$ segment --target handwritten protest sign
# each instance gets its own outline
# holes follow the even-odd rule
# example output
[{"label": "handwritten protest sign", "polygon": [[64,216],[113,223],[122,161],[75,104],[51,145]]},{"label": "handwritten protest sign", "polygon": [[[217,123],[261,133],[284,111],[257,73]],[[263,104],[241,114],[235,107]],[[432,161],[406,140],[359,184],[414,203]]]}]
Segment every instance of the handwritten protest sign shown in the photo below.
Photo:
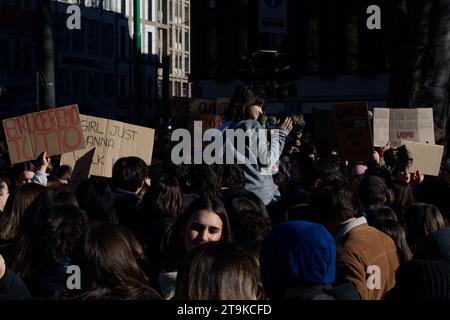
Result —
[{"label": "handwritten protest sign", "polygon": [[190,130],[193,129],[193,125],[194,121],[202,121],[203,130],[211,128],[218,128],[221,124],[223,120],[223,116],[229,104],[230,99],[226,98],[208,99],[210,100],[202,99],[193,99],[179,98],[172,101],[172,120],[175,128],[185,128]]},{"label": "handwritten protest sign", "polygon": [[72,174],[68,185],[70,192],[74,192],[78,186],[83,180],[88,179],[92,162],[95,152],[95,148],[93,148],[77,160],[73,168]]},{"label": "handwritten protest sign", "polygon": [[80,123],[80,117],[77,104],[65,107],[52,109],[3,120],[3,125],[6,139],[12,164],[36,159],[39,154],[46,150],[49,156],[57,155],[86,148]]},{"label": "handwritten protest sign", "polygon": [[393,147],[399,146],[401,140],[405,140],[431,144],[435,144],[434,128],[433,121],[433,113],[432,108],[400,109],[374,108],[374,145],[380,147],[385,146],[389,141]]},{"label": "handwritten protest sign", "polygon": [[401,140],[399,145],[405,145],[406,149],[408,150],[413,161],[409,171],[415,173],[416,171],[420,171],[424,174],[434,176],[438,176],[439,174],[444,148],[442,145],[437,145],[420,143],[409,141]]},{"label": "handwritten protest sign", "polygon": [[336,140],[336,136],[334,120],[334,116],[332,112],[328,110],[320,110],[314,109],[312,115],[313,117],[314,137],[318,140],[333,142],[337,141]]},{"label": "handwritten protest sign", "polygon": [[366,102],[353,102],[351,103],[346,103],[334,104],[333,107],[334,119],[336,131],[336,137],[340,155],[343,160],[357,161],[364,160],[370,160],[373,156],[373,144],[368,115],[368,107]]},{"label": "handwritten protest sign", "polygon": [[154,140],[154,129],[147,128],[107,119],[83,115],[80,115],[82,132],[83,132],[87,149],[71,153],[65,154],[61,157],[61,164],[73,166],[77,160],[86,153],[93,147],[96,148],[91,167],[90,174],[98,176],[108,177],[112,177],[112,168],[116,160],[122,157],[131,156],[135,156],[143,159],[147,164],[151,164]]}]

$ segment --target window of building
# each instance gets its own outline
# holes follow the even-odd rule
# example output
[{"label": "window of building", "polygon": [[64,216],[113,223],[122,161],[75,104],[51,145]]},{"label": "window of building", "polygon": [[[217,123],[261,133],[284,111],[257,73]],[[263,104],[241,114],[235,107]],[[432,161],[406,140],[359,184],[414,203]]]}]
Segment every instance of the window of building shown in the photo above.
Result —
[{"label": "window of building", "polygon": [[184,7],[184,19],[183,23],[187,26],[189,26],[190,22],[190,18],[189,5],[188,5]]},{"label": "window of building", "polygon": [[181,96],[181,83],[177,81],[175,81],[174,84],[174,96],[179,97]]},{"label": "window of building", "polygon": [[165,31],[167,30],[161,30],[163,43],[162,42],[162,47],[163,53],[162,51],[161,58],[164,54],[165,56],[168,49],[168,45],[170,38],[170,36],[168,39],[168,35],[170,35],[171,30]]},{"label": "window of building", "polygon": [[126,0],[121,0],[121,14],[125,15],[126,13]]},{"label": "window of building", "polygon": [[69,29],[66,26],[67,17],[65,13],[60,13],[59,15],[58,13],[58,18],[57,23],[58,27],[56,31],[57,45],[60,48],[64,50],[70,50],[71,38],[71,33]]},{"label": "window of building", "polygon": [[175,10],[175,17],[174,22],[178,22],[179,12],[179,8],[178,3],[174,2]]},{"label": "window of building", "polygon": [[168,12],[169,19],[168,17],[169,22],[172,22],[173,13],[173,9],[172,2],[171,0],[168,1],[169,13]]},{"label": "window of building", "polygon": [[189,56],[185,56],[185,77],[187,77],[189,75],[190,71],[190,61]]},{"label": "window of building", "polygon": [[215,25],[211,25],[208,34],[208,40],[206,41],[207,45],[207,58],[208,60],[206,64],[208,66],[205,71],[207,72],[208,76],[213,77],[217,76],[218,68],[218,46],[217,29]]},{"label": "window of building", "polygon": [[111,56],[115,55],[114,54],[113,32],[113,25],[110,23],[105,23],[103,26],[103,51],[104,55]]},{"label": "window of building", "polygon": [[149,99],[152,99],[153,97],[153,83],[152,78],[147,78],[147,93],[146,97]]},{"label": "window of building", "polygon": [[126,26],[121,26],[120,29],[120,57],[123,58],[127,58],[127,47],[128,37],[127,30]]},{"label": "window of building", "polygon": [[73,94],[78,96],[79,97],[84,97],[85,95],[85,85],[84,72],[79,70],[73,70],[72,73],[73,93]]},{"label": "window of building", "polygon": [[104,98],[112,98],[114,95],[113,80],[113,76],[114,75],[105,73],[103,76],[103,92]]},{"label": "window of building", "polygon": [[354,14],[350,15],[347,15],[346,28],[346,72],[356,72],[358,68],[358,16]]},{"label": "window of building", "polygon": [[[167,9],[168,4],[166,0],[162,1],[162,20],[163,24],[167,24],[168,22],[168,20],[167,15],[168,17],[167,11],[168,7]],[[169,6],[170,8],[170,5]]]},{"label": "window of building", "polygon": [[167,39],[169,47],[172,47],[172,28],[169,28],[168,32],[167,30],[167,37],[168,37]]},{"label": "window of building", "polygon": [[121,98],[125,98],[126,96],[126,76],[124,75],[120,75],[119,78],[120,85],[119,92],[119,97]]},{"label": "window of building", "polygon": [[62,80],[61,86],[63,95],[67,96],[71,94],[72,82],[72,70],[68,69],[63,69]]},{"label": "window of building", "polygon": [[99,22],[94,20],[89,20],[87,24],[88,26],[88,33],[87,31],[88,40],[87,38],[88,44],[88,52],[91,54],[97,54],[98,52],[99,38],[98,40],[99,26]]},{"label": "window of building", "polygon": [[147,33],[148,37],[148,55],[152,55],[153,53],[153,33],[151,32],[149,32]]},{"label": "window of building", "polygon": [[99,74],[95,72],[88,72],[88,96],[94,98],[98,98],[99,96],[99,89],[100,91],[99,84],[100,84],[99,79]]},{"label": "window of building", "polygon": [[182,86],[182,97],[189,97],[189,84],[187,83],[183,83]]},{"label": "window of building", "polygon": [[153,21],[153,15],[152,4],[152,0],[148,0],[147,5],[147,19],[151,21]]},{"label": "window of building", "polygon": [[23,55],[22,70],[26,72],[27,72],[31,71],[31,67],[32,51],[31,45],[29,42],[25,42],[23,45]]},{"label": "window of building", "polygon": [[9,43],[8,39],[1,39],[0,42],[0,70],[2,70],[7,71],[9,67]]},{"label": "window of building", "polygon": [[85,49],[85,41],[84,37],[85,33],[85,26],[83,25],[82,24],[81,29],[74,29],[70,31],[72,34],[72,47],[74,51],[79,52],[83,52]]},{"label": "window of building", "polygon": [[114,0],[103,0],[103,6],[104,10],[108,10],[108,11],[112,10],[112,4],[113,6],[112,1]]},{"label": "window of building", "polygon": [[184,41],[185,47],[185,51],[189,51],[190,49],[190,45],[189,32],[186,32],[184,33],[185,37]]}]

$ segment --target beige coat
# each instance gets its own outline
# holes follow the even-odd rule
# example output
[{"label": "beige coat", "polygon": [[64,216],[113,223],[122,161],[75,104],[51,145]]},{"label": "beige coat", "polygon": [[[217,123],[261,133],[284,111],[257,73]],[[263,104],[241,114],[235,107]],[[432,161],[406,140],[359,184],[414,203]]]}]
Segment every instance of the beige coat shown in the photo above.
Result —
[{"label": "beige coat", "polygon": [[[349,281],[355,285],[360,295],[362,300],[378,300],[383,299],[384,295],[395,285],[395,272],[399,265],[399,262],[394,241],[387,235],[365,223],[365,219],[348,231],[338,239],[337,248],[337,272],[338,278]],[[380,271],[379,276],[380,281],[378,286],[375,280],[377,275],[367,274],[369,266],[378,266]]]}]

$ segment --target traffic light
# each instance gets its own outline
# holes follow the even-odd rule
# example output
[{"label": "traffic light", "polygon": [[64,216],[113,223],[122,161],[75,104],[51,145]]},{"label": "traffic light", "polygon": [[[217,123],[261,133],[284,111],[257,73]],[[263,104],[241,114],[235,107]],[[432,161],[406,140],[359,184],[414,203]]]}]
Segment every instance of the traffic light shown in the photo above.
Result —
[{"label": "traffic light", "polygon": [[251,82],[252,80],[252,75],[253,71],[252,62],[251,60],[244,56],[240,56],[237,62],[237,79],[247,82]]},{"label": "traffic light", "polygon": [[279,99],[283,100],[292,96],[296,94],[296,88],[293,81],[297,79],[297,74],[291,63],[293,60],[291,55],[287,53],[280,53],[275,56],[274,71],[274,88],[275,96]]},{"label": "traffic light", "polygon": [[272,52],[259,51],[254,53],[252,57],[253,75],[253,83],[256,85],[269,85],[273,75],[274,53]]},{"label": "traffic light", "polygon": [[241,57],[238,61],[238,69],[237,67],[238,78],[258,88],[261,94],[267,98],[272,97],[282,100],[296,95],[296,88],[293,81],[297,79],[297,74],[292,65],[293,60],[292,55],[285,53],[280,53],[270,50],[261,50],[253,53],[251,57]]},{"label": "traffic light", "polygon": [[270,86],[268,85],[255,85],[255,86],[257,93],[265,98],[267,98],[272,95],[272,91]]}]

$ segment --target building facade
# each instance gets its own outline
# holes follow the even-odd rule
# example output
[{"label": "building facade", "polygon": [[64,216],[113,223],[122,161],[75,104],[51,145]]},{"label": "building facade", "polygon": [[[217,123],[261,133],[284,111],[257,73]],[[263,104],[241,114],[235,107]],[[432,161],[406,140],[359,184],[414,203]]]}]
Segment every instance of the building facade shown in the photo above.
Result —
[{"label": "building facade", "polygon": [[[81,112],[104,117],[126,120],[130,118],[130,111],[133,104],[133,19],[133,0],[51,0],[51,8],[55,53],[55,78],[56,106],[78,103]],[[37,76],[35,60],[36,50],[34,31],[36,27],[36,0],[8,0],[11,5],[3,11],[3,17],[11,17],[11,21],[5,21],[2,17],[0,24],[8,27],[0,27],[1,53],[0,70],[6,65],[10,69],[15,68],[14,59],[22,59],[18,70],[0,71],[0,83],[0,87],[6,87],[6,98],[0,95],[0,103],[8,103],[8,92],[13,91],[9,88],[14,83],[14,103],[9,105],[9,113],[18,114],[36,109],[36,93],[40,79]],[[145,112],[145,117],[149,119],[155,116],[158,101],[157,90],[158,80],[157,39],[156,0],[141,0],[141,69],[141,103]],[[67,13],[67,8],[75,3],[81,10],[81,28],[69,30],[66,22],[72,13]],[[13,15],[30,15],[28,19],[15,19]],[[28,27],[21,30],[10,23],[15,22]],[[20,80],[22,88],[20,93],[15,82]],[[20,35],[16,35],[18,30],[22,31]],[[18,77],[25,72],[27,76]],[[6,38],[9,44],[4,45]],[[30,62],[25,63],[24,59]]]},{"label": "building facade", "polygon": [[[130,118],[130,111],[134,103],[133,96],[134,79],[133,74],[133,0],[60,0],[55,2],[52,10],[56,15],[57,24],[55,37],[57,45],[56,65],[57,73],[57,96],[60,105],[70,104],[72,100],[77,99],[81,109],[93,114],[125,120]],[[157,74],[156,43],[155,39],[156,29],[154,22],[155,0],[142,0],[140,9],[141,17],[141,51],[142,55],[141,64],[142,69],[141,80],[141,103],[146,113],[145,118],[152,118],[157,105]],[[66,8],[72,4],[79,4],[81,8],[82,21],[81,30],[70,30],[65,26],[68,16]]]},{"label": "building facade", "polygon": [[[191,61],[191,13],[191,0],[156,0],[157,43],[157,52],[161,64],[164,57],[168,56],[169,62],[169,97],[191,97],[191,87],[189,82],[189,78]],[[163,72],[160,68],[158,77],[159,81],[159,91],[162,92]]]},{"label": "building facade", "polygon": [[[366,11],[370,5],[377,4],[383,8],[384,1],[351,0],[347,1],[331,0],[313,0],[309,1],[287,0],[274,1],[264,0],[199,0],[192,3],[192,79],[194,83],[194,96],[209,98],[220,96],[231,96],[236,86],[247,82],[241,77],[242,61],[249,61],[259,52],[264,51],[288,54],[291,58],[289,62],[297,77],[293,83],[296,89],[294,94],[283,100],[273,97],[268,97],[274,111],[296,111],[308,113],[314,108],[330,108],[334,101],[369,101],[370,106],[386,104],[389,81],[388,70],[388,30],[367,30],[366,21],[369,16]],[[286,30],[273,31],[261,28],[262,6],[276,6],[285,4],[283,20]],[[387,19],[385,14],[381,19]]]},{"label": "building facade", "polygon": [[36,23],[34,11],[36,9],[34,1],[26,1],[2,0],[0,3],[0,118],[4,118],[8,116],[23,113],[30,112],[36,109],[35,102],[36,104],[37,89],[35,84],[38,80],[36,72],[34,29]]}]

